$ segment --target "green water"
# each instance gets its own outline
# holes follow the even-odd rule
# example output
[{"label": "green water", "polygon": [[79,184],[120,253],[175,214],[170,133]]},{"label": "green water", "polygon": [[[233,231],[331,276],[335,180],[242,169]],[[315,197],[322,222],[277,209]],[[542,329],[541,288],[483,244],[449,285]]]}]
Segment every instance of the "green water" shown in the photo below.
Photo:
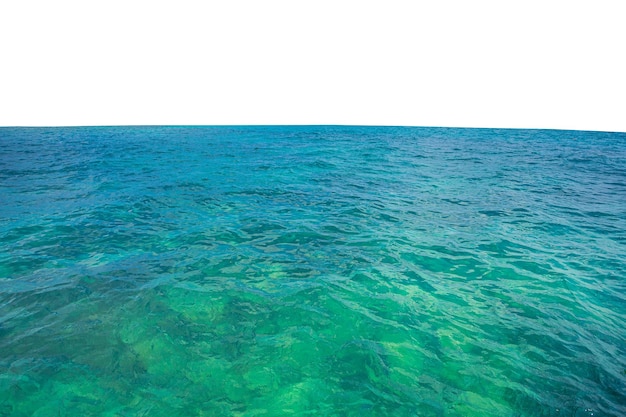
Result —
[{"label": "green water", "polygon": [[344,127],[119,127],[113,128],[0,129],[0,416],[278,416],[282,415],[373,416],[624,416],[626,405],[626,134],[551,131]]}]

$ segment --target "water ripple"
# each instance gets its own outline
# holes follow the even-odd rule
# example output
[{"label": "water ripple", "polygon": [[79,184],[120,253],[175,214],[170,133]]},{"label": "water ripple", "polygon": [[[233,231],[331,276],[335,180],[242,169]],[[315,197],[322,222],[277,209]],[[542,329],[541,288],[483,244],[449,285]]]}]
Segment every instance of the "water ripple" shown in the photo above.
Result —
[{"label": "water ripple", "polygon": [[224,127],[0,128],[0,415],[236,415],[605,416],[626,416],[626,166],[625,134],[530,130],[330,127]]}]

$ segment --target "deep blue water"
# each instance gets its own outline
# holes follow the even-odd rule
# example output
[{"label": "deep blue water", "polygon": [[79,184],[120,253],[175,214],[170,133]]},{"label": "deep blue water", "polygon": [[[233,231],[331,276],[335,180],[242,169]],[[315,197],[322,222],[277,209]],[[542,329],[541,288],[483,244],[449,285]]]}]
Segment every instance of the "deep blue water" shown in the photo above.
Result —
[{"label": "deep blue water", "polygon": [[269,127],[148,127],[0,128],[0,416],[94,415],[125,416],[247,416],[270,415],[393,416],[626,416],[626,134],[570,131],[320,126]]}]

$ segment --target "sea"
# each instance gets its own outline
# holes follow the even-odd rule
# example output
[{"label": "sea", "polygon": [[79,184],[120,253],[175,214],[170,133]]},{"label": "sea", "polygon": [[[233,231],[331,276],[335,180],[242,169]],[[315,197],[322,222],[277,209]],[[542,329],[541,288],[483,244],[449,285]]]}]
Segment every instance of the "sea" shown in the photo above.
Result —
[{"label": "sea", "polygon": [[0,416],[441,416],[445,417],[626,416],[626,134],[587,131],[350,126],[116,126],[112,127],[0,127]]}]

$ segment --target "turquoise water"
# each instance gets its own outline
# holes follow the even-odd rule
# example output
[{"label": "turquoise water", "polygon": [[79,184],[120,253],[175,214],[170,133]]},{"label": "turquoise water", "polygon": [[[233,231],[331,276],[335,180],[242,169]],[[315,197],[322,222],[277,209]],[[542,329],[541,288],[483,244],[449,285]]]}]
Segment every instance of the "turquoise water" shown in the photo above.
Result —
[{"label": "turquoise water", "polygon": [[382,416],[626,416],[626,134],[529,130],[330,127],[174,127],[0,128],[0,416],[259,416],[263,415]]}]

